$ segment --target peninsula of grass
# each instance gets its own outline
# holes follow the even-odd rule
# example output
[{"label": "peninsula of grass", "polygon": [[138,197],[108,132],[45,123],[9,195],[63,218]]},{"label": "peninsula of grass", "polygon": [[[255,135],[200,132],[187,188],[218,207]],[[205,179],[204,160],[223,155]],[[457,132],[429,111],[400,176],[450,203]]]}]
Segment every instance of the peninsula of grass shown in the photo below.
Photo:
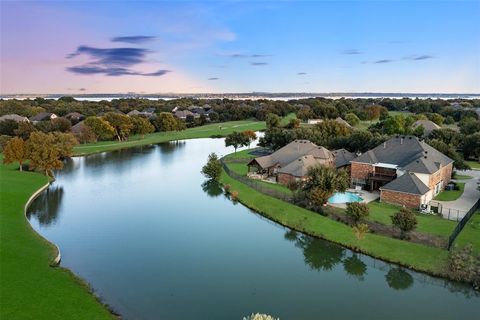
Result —
[{"label": "peninsula of grass", "polygon": [[220,183],[231,185],[231,191],[238,191],[238,198],[241,203],[262,215],[280,224],[309,235],[321,238],[386,261],[405,266],[415,270],[426,272],[437,275],[445,275],[446,265],[448,257],[448,251],[441,249],[369,233],[363,240],[358,240],[351,227],[316,213],[261,193],[234,179],[223,172]]},{"label": "peninsula of grass", "polygon": [[464,191],[465,183],[459,182],[457,182],[457,187],[458,185],[459,190],[445,190],[439,193],[434,199],[440,201],[452,201],[456,200],[461,197]]},{"label": "peninsula of grass", "polygon": [[265,129],[266,126],[264,121],[248,120],[243,120],[239,121],[233,121],[221,123],[215,123],[187,129],[182,131],[160,132],[145,135],[145,137],[135,136],[126,141],[104,141],[93,143],[79,145],[74,148],[74,154],[78,156],[133,147],[171,141],[199,138],[222,137],[227,135],[235,131],[241,131],[250,130],[257,131]]},{"label": "peninsula of grass", "polygon": [[56,248],[35,232],[25,217],[24,208],[29,198],[37,191],[48,183],[47,177],[36,173],[18,171],[18,165],[4,165],[0,153],[0,242],[1,246],[0,255],[1,282],[0,291],[0,319],[113,319],[112,315],[89,291],[88,287],[68,270],[60,267],[51,267],[50,264],[56,255]]}]

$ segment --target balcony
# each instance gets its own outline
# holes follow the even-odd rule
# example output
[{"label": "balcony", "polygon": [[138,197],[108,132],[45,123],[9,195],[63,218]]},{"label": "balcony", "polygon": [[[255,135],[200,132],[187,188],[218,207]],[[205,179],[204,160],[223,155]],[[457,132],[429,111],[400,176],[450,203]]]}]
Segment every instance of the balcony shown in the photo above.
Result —
[{"label": "balcony", "polygon": [[379,172],[375,172],[373,173],[369,173],[368,178],[368,180],[375,181],[390,181],[394,180],[397,176],[396,172],[391,172],[393,173],[388,172],[384,172],[378,173]]}]

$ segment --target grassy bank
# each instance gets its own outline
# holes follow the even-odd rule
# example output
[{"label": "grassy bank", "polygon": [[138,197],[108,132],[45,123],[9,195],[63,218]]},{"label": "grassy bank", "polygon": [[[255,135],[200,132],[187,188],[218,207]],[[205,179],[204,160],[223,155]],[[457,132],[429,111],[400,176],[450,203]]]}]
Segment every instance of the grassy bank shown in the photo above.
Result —
[{"label": "grassy bank", "polygon": [[465,226],[455,241],[454,246],[462,247],[469,243],[473,245],[473,251],[480,255],[480,210],[478,210],[471,218]]},{"label": "grassy bank", "polygon": [[353,230],[348,226],[302,208],[268,196],[258,192],[230,177],[224,172],[221,178],[222,183],[231,185],[231,190],[239,191],[239,201],[245,205],[272,220],[296,230],[360,251],[377,258],[409,267],[416,270],[437,274],[442,274],[446,264],[448,255],[448,251],[437,248],[426,246],[368,233],[363,240],[358,240],[355,236]]},{"label": "grassy bank", "polygon": [[94,143],[78,145],[74,150],[75,155],[83,155],[132,147],[169,141],[199,138],[206,138],[214,136],[225,136],[235,131],[240,131],[251,130],[256,131],[265,129],[265,122],[252,120],[244,120],[240,121],[235,121],[220,123],[216,123],[187,129],[182,131],[174,132],[158,132],[146,135],[143,139],[138,136],[133,136],[127,141],[117,142],[119,141],[105,141]]},{"label": "grassy bank", "polygon": [[0,241],[1,245],[0,256],[1,281],[0,292],[0,319],[111,319],[112,316],[107,309],[96,300],[94,296],[89,293],[88,288],[69,271],[63,268],[49,266],[56,254],[56,249],[33,230],[24,215],[24,206],[32,194],[49,182],[45,176],[30,172],[19,172],[16,166],[7,166],[2,164],[2,158],[0,154]]}]

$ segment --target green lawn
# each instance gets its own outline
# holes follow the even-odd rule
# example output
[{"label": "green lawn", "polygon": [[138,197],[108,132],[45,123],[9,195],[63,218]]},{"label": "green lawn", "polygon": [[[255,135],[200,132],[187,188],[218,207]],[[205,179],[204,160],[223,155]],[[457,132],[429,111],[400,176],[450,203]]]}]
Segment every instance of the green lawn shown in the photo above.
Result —
[{"label": "green lawn", "polygon": [[0,319],[111,319],[112,317],[108,310],[95,299],[89,292],[85,284],[74,276],[70,271],[60,267],[50,267],[49,265],[56,254],[54,247],[38,235],[31,227],[24,215],[24,205],[32,194],[48,182],[45,176],[30,172],[18,172],[17,166],[1,164],[2,156],[0,155],[0,241],[1,245],[0,256],[1,281],[0,294]]},{"label": "green lawn", "polygon": [[334,242],[350,248],[354,248],[372,256],[419,270],[443,275],[448,254],[446,250],[422,245],[368,233],[363,240],[358,240],[355,236],[353,230],[348,226],[294,205],[260,193],[223,173],[221,182],[231,184],[231,190],[239,191],[239,200],[248,207],[281,224],[302,232]]},{"label": "green lawn", "polygon": [[452,201],[456,200],[462,195],[464,191],[465,183],[457,182],[457,186],[459,187],[459,190],[445,190],[441,192],[434,198],[435,200],[444,201]]},{"label": "green lawn", "polygon": [[473,245],[474,252],[480,255],[480,210],[478,210],[471,218],[469,222],[465,226],[455,241],[454,245],[462,247],[469,243]]},{"label": "green lawn", "polygon": [[[419,213],[416,214],[418,224],[416,230],[420,232],[447,237],[451,234],[457,223],[454,221],[449,220],[433,215],[426,215]],[[388,225],[392,225],[391,219],[390,217],[400,210],[401,207],[377,201],[373,201],[368,204],[369,210],[370,208],[369,220],[379,222]]]},{"label": "green lawn", "polygon": [[153,144],[158,143],[176,140],[199,138],[206,138],[214,136],[224,136],[235,131],[240,131],[251,130],[256,131],[265,129],[265,122],[253,120],[244,120],[240,121],[235,121],[210,124],[203,126],[191,128],[182,131],[174,132],[158,132],[146,135],[142,140],[139,136],[132,137],[127,141],[120,142],[116,141],[104,141],[95,143],[79,145],[75,147],[74,151],[75,155],[83,155],[131,147],[149,144]]},{"label": "green lawn", "polygon": [[466,161],[467,164],[474,170],[480,170],[480,162],[476,161]]},{"label": "green lawn", "polygon": [[472,179],[472,177],[467,175],[463,175],[455,174],[454,179],[457,180],[467,180]]}]

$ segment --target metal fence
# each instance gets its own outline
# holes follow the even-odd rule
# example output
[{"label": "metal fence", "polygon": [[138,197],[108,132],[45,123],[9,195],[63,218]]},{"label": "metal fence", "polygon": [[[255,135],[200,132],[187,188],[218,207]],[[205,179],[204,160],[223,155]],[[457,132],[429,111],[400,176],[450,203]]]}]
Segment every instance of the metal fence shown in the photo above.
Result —
[{"label": "metal fence", "polygon": [[263,183],[269,183],[267,182],[262,182],[248,178],[248,177],[241,175],[233,171],[228,167],[227,163],[237,163],[239,162],[227,160],[229,161],[222,160],[222,164],[225,171],[229,176],[254,189],[259,192],[269,196],[274,197],[287,202],[293,203],[293,198],[291,194],[277,190],[275,190],[270,187],[264,185]]},{"label": "metal fence", "polygon": [[448,249],[450,250],[455,240],[464,227],[470,219],[474,214],[479,207],[480,209],[480,199],[478,199],[476,203],[473,206],[465,215],[459,222],[453,231],[449,238],[448,243]]},{"label": "metal fence", "polygon": [[433,211],[438,214],[449,220],[451,220],[459,222],[468,212],[468,211],[456,209],[456,208],[445,207],[442,202],[437,201],[433,200],[429,203],[432,208]]}]

